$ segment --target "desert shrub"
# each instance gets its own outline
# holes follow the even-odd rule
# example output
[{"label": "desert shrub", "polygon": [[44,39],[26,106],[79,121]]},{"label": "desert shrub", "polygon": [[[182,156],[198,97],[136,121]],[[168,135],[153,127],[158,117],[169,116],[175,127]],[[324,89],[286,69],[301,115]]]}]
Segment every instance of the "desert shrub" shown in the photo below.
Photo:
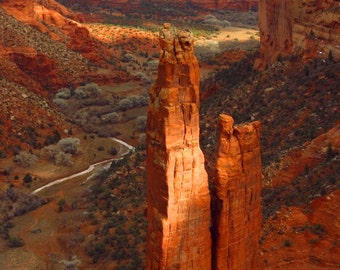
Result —
[{"label": "desert shrub", "polygon": [[125,110],[129,109],[133,107],[133,103],[130,99],[126,98],[119,101],[119,107],[121,110]]},{"label": "desert shrub", "polygon": [[24,243],[23,239],[20,238],[16,236],[10,236],[7,240],[7,246],[12,248],[16,247],[20,247],[24,245]]},{"label": "desert shrub", "polygon": [[135,77],[139,78],[141,80],[143,84],[150,84],[151,82],[151,80],[145,73],[141,72],[137,72],[135,75]]},{"label": "desert shrub", "polygon": [[89,118],[88,121],[89,123],[95,126],[97,126],[101,124],[102,122],[101,118],[100,118],[97,116],[93,116]]},{"label": "desert shrub", "polygon": [[21,166],[25,168],[29,167],[35,164],[36,160],[37,160],[37,156],[28,152],[24,151],[21,151],[19,154],[14,157],[14,161],[18,163]]},{"label": "desert shrub", "polygon": [[146,126],[147,116],[143,115],[141,116],[139,116],[137,117],[135,122],[136,128],[139,131],[145,131]]},{"label": "desert shrub", "polygon": [[58,263],[62,265],[63,265],[63,269],[66,270],[78,269],[78,265],[82,264],[81,263],[81,260],[78,259],[77,256],[73,255],[71,258],[71,260],[59,260]]},{"label": "desert shrub", "polygon": [[102,116],[102,118],[101,118],[104,123],[115,123],[119,121],[119,117],[120,118],[118,113],[114,112],[110,113]]},{"label": "desert shrub", "polygon": [[289,239],[285,239],[283,243],[283,246],[286,247],[290,247],[292,244],[290,240]]},{"label": "desert shrub", "polygon": [[63,108],[67,107],[68,104],[67,103],[65,100],[66,99],[56,98],[54,99],[53,100],[53,101],[58,107]]},{"label": "desert shrub", "polygon": [[69,138],[65,138],[60,140],[57,145],[63,152],[72,154],[76,154],[78,153],[78,149],[80,144],[80,140],[78,138],[70,137]]},{"label": "desert shrub", "polygon": [[23,215],[29,211],[33,210],[40,206],[42,203],[41,199],[37,196],[28,194],[21,191],[12,187],[5,189],[0,195],[0,223],[6,222],[15,216]]},{"label": "desert shrub", "polygon": [[97,97],[101,94],[101,90],[97,84],[95,83],[89,83],[84,86],[84,90],[87,95],[87,96],[92,97]]},{"label": "desert shrub", "polygon": [[44,147],[41,151],[41,157],[51,162],[53,162],[55,161],[55,157],[60,151],[59,147],[56,145],[51,145]]},{"label": "desert shrub", "polygon": [[146,135],[147,134],[143,133],[139,135],[138,144],[138,149],[144,150],[146,147]]},{"label": "desert shrub", "polygon": [[0,158],[6,158],[7,156],[5,152],[6,151],[0,150]]},{"label": "desert shrub", "polygon": [[87,95],[84,90],[84,87],[78,87],[74,92],[74,97],[77,99],[83,99],[87,97]]},{"label": "desert shrub", "polygon": [[139,107],[148,105],[148,102],[149,100],[147,96],[143,96],[133,95],[129,97],[128,98],[133,102],[134,106],[135,107]]},{"label": "desert shrub", "polygon": [[73,165],[73,163],[71,159],[72,155],[70,153],[66,153],[61,151],[62,152],[58,152],[55,156],[55,160],[54,161],[56,165],[60,166],[69,166],[69,167]]},{"label": "desert shrub", "polygon": [[320,235],[325,233],[325,230],[323,225],[316,223],[318,224],[313,224],[309,226],[310,231],[314,234]]},{"label": "desert shrub", "polygon": [[60,140],[61,137],[59,132],[56,130],[54,130],[52,135],[47,135],[44,142],[44,145],[48,145],[56,143]]},{"label": "desert shrub", "polygon": [[108,150],[109,154],[113,155],[117,155],[118,152],[116,148],[114,147],[112,147]]},{"label": "desert shrub", "polygon": [[226,27],[227,26],[231,26],[231,23],[229,21],[225,20],[220,20],[213,15],[209,14],[204,17],[204,23],[209,24],[222,26]]},{"label": "desert shrub", "polygon": [[[147,61],[142,65],[147,67],[151,70],[157,70],[159,62],[159,60],[149,60]],[[157,55],[157,59],[159,57],[158,53]]]},{"label": "desert shrub", "polygon": [[69,99],[71,96],[71,90],[68,88],[63,88],[59,90],[58,91],[56,95],[56,99]]},{"label": "desert shrub", "polygon": [[28,173],[27,172],[23,178],[23,182],[26,183],[24,184],[31,183],[33,179],[31,175]]},{"label": "desert shrub", "polygon": [[128,53],[125,53],[127,54],[122,55],[120,59],[121,61],[126,63],[128,62],[132,62],[136,61],[134,56]]},{"label": "desert shrub", "polygon": [[1,223],[0,226],[0,235],[2,239],[8,239],[9,237],[9,229],[8,231],[9,227],[7,226],[5,225],[7,224]]},{"label": "desert shrub", "polygon": [[58,207],[58,212],[61,212],[62,211],[64,206],[65,206],[66,202],[64,198],[60,198],[62,199],[59,199],[57,203]]}]

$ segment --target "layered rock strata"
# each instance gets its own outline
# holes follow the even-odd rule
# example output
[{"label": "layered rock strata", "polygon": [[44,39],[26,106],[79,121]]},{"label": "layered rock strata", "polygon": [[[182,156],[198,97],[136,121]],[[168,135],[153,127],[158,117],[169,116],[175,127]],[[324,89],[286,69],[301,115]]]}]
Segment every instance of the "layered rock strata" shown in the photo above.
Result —
[{"label": "layered rock strata", "polygon": [[[239,11],[247,11],[251,9],[256,9],[258,0],[196,0],[176,0],[171,2],[175,5],[181,6],[182,5],[195,6],[200,8],[213,10],[216,9],[233,9]],[[63,2],[70,6],[71,6],[77,3],[78,4],[93,6],[94,7],[99,6],[107,8],[111,8],[128,9],[135,8],[142,4],[143,5],[150,3],[155,3],[160,5],[164,4],[168,4],[168,2],[163,0],[121,0],[117,1],[107,0],[85,0],[81,1],[73,0],[64,0]]]},{"label": "layered rock strata", "polygon": [[146,269],[165,269],[206,270],[211,269],[211,238],[209,229],[210,225],[210,200],[207,176],[204,166],[204,158],[199,145],[199,70],[197,61],[193,53],[193,36],[188,30],[178,31],[173,30],[169,24],[165,24],[160,34],[161,54],[158,69],[158,78],[150,93],[150,101],[148,109],[147,132],[147,159],[146,163],[147,179],[147,221],[148,219]]},{"label": "layered rock strata", "polygon": [[293,53],[302,53],[306,59],[316,56],[326,58],[331,50],[334,58],[340,58],[340,9],[339,0],[263,0],[258,2],[260,36],[261,40],[260,48],[261,60],[257,64],[258,67],[262,67],[275,61],[279,55],[283,57],[287,56]]},{"label": "layered rock strata", "polygon": [[241,270],[256,269],[256,264],[258,241],[261,228],[261,205],[260,201],[261,189],[261,166],[259,136],[259,122],[255,122],[233,127],[234,121],[229,115],[220,115],[218,123],[219,127],[217,161],[216,167],[217,173],[214,183],[215,195],[213,221],[214,242],[213,247],[213,269],[224,270]]}]

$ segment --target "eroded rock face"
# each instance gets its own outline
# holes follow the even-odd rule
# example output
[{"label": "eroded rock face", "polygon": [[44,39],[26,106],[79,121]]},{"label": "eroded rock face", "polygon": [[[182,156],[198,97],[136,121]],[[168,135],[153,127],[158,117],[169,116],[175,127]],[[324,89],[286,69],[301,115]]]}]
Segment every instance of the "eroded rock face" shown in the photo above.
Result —
[{"label": "eroded rock face", "polygon": [[260,203],[261,189],[261,166],[259,136],[259,122],[254,122],[247,124],[233,127],[234,121],[229,115],[220,115],[219,120],[219,135],[218,142],[217,163],[216,167],[217,173],[214,183],[215,194],[213,220],[213,269],[226,270],[256,269],[256,264],[258,241],[261,228],[261,207]]},{"label": "eroded rock face", "polygon": [[194,5],[197,5],[203,8],[212,9],[233,9],[239,11],[243,11],[245,12],[250,10],[251,9],[256,9],[258,0],[223,0],[211,1],[197,0],[193,0],[191,1],[184,1],[182,2],[190,3]]},{"label": "eroded rock face", "polygon": [[[232,9],[240,11],[247,11],[251,9],[256,9],[258,0],[198,0],[177,0],[172,2],[177,5],[189,5],[211,10],[216,9]],[[167,2],[163,0],[128,0],[111,1],[113,0],[85,0],[81,1],[73,0],[64,0],[64,2],[71,6],[76,3],[84,5],[93,6],[97,6],[99,5],[108,8],[108,7],[115,8],[122,8],[126,9],[135,8],[141,4],[150,3],[157,3],[161,5]]]},{"label": "eroded rock face", "polygon": [[257,64],[258,67],[263,67],[267,64],[273,63],[279,55],[284,57],[296,52],[302,53],[306,60],[312,57],[317,56],[326,58],[331,50],[334,58],[340,58],[340,50],[339,46],[340,38],[340,21],[339,2],[335,0],[264,0],[258,2],[259,16],[259,23],[261,43],[260,47],[261,59]]},{"label": "eroded rock face", "polygon": [[148,109],[147,132],[147,201],[148,205],[147,216],[148,224],[146,269],[199,269],[206,270],[211,268],[210,205],[210,199],[208,187],[207,174],[204,167],[204,158],[199,146],[199,114],[198,107],[199,73],[198,64],[193,52],[193,38],[191,33],[186,30],[177,31],[171,28],[170,24],[165,24],[160,34],[161,53],[158,71],[158,78],[155,85],[150,91],[150,103]]}]

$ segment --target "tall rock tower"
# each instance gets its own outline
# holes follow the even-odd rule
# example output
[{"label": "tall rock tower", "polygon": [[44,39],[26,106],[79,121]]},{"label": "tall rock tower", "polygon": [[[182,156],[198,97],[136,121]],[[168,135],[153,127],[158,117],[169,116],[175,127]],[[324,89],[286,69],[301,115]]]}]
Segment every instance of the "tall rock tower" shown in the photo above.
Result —
[{"label": "tall rock tower", "polygon": [[146,164],[147,178],[147,216],[148,224],[146,269],[151,270],[169,269],[198,270],[207,270],[211,269],[210,201],[207,176],[204,166],[204,157],[199,146],[199,72],[198,63],[193,53],[193,38],[191,32],[187,30],[176,31],[166,22],[159,36],[161,48],[157,81],[150,91],[150,103],[148,109],[147,132],[147,160]]},{"label": "tall rock tower", "polygon": [[215,195],[213,221],[213,270],[243,270],[256,269],[256,261],[258,250],[258,241],[261,228],[261,190],[262,186],[260,148],[259,139],[259,122],[254,122],[233,127],[234,121],[229,115],[220,115],[218,120],[219,128],[217,158],[216,166],[217,174],[214,180]]}]

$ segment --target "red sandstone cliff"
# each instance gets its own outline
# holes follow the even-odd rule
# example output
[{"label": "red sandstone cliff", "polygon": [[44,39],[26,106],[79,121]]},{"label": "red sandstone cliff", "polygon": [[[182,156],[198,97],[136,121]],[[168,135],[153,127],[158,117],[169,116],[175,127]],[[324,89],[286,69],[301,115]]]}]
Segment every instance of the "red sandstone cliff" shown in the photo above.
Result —
[{"label": "red sandstone cliff", "polygon": [[211,268],[210,206],[207,174],[204,167],[204,158],[199,145],[199,115],[198,106],[199,74],[198,63],[193,53],[193,39],[191,33],[186,31],[175,32],[166,24],[160,35],[160,41],[162,50],[158,70],[158,78],[156,84],[150,91],[150,103],[148,109],[147,138],[147,159],[146,163],[147,179],[147,201],[148,205],[147,216],[148,223],[147,242],[146,269],[164,269],[207,270]]},{"label": "red sandstone cliff", "polygon": [[258,241],[261,230],[261,188],[262,184],[260,151],[259,140],[259,122],[255,122],[248,124],[233,127],[234,121],[229,115],[220,115],[219,120],[219,129],[217,159],[217,174],[214,182],[214,186],[216,194],[215,207],[216,210],[213,216],[214,229],[213,260],[213,269],[226,270],[240,270],[255,269],[257,261],[257,253]]},{"label": "red sandstone cliff", "polygon": [[327,58],[330,50],[335,58],[340,58],[340,49],[339,45],[340,39],[340,8],[338,0],[306,0],[263,0],[258,2],[259,18],[259,23],[261,43],[260,48],[261,60],[257,64],[258,67],[262,67],[275,61],[278,56],[288,56],[294,52],[302,54],[306,59],[316,56]]},{"label": "red sandstone cliff", "polygon": [[[247,11],[251,9],[256,9],[257,7],[258,0],[208,0],[210,1],[202,0],[176,0],[171,3],[175,5],[190,5],[206,9],[212,9],[210,10],[219,9],[232,9],[240,11]],[[71,0],[64,0],[64,2],[71,6],[78,2],[81,2],[81,4],[90,6],[95,7],[100,6],[106,8],[118,8],[129,9],[138,7],[140,4],[151,3],[156,3],[160,5],[169,3],[167,1],[157,0],[144,0],[140,1],[136,0],[120,0],[116,1],[106,0],[85,0],[81,1]]]},{"label": "red sandstone cliff", "polygon": [[212,9],[232,9],[240,11],[247,11],[253,8],[255,8],[256,9],[258,1],[259,0],[219,0],[213,1],[197,0],[194,0],[190,1],[178,1],[181,2],[191,3],[192,5],[196,5],[203,8]]}]

